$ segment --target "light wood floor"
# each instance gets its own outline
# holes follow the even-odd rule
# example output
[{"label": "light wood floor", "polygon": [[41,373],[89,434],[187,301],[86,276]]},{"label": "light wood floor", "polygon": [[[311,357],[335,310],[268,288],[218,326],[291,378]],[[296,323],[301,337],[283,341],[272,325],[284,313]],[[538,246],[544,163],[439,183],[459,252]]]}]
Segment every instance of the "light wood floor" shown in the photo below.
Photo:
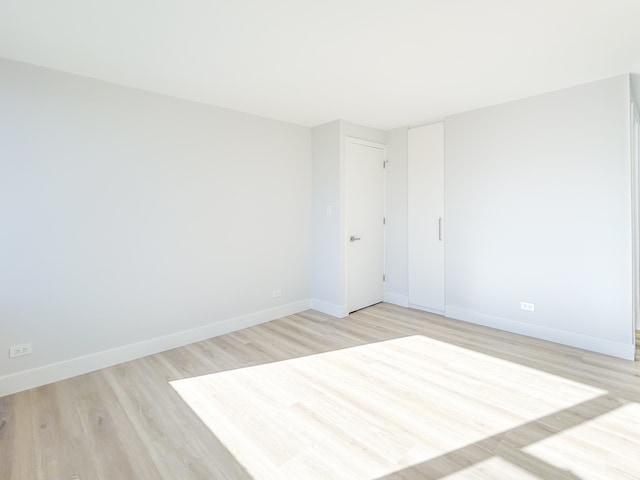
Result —
[{"label": "light wood floor", "polygon": [[339,320],[311,311],[0,399],[0,479],[172,479],[340,479],[367,480],[448,478],[453,479],[638,479],[640,470],[640,364],[451,320],[382,303]]}]

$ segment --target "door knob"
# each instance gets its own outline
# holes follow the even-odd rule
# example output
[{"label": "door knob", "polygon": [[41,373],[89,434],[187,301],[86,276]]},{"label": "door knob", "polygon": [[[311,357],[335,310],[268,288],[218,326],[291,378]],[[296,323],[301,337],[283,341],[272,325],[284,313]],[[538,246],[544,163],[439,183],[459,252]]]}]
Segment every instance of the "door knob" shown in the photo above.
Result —
[{"label": "door knob", "polygon": [[354,235],[350,236],[350,242],[358,241],[362,239],[361,238],[356,236],[352,236]]}]

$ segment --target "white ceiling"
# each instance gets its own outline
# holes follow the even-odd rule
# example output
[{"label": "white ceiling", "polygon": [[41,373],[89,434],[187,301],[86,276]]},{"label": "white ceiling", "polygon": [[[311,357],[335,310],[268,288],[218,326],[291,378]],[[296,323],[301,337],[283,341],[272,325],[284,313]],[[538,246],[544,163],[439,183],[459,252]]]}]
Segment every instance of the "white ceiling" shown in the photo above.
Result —
[{"label": "white ceiling", "polygon": [[640,0],[54,0],[0,0],[0,56],[144,89],[309,126],[340,118],[384,130],[438,119],[446,115],[621,74],[640,71]]}]

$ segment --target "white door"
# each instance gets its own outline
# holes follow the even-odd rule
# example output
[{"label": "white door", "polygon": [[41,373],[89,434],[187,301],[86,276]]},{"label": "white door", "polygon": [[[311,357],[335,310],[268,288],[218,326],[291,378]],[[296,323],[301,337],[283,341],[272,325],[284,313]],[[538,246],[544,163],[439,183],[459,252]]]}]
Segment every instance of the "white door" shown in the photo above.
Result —
[{"label": "white door", "polygon": [[348,311],[351,312],[383,301],[384,287],[384,172],[385,150],[383,145],[347,138],[346,150],[346,251],[347,301]]},{"label": "white door", "polygon": [[409,129],[408,135],[408,280],[409,306],[437,313],[444,313],[445,296],[444,243],[444,123],[430,125]]}]

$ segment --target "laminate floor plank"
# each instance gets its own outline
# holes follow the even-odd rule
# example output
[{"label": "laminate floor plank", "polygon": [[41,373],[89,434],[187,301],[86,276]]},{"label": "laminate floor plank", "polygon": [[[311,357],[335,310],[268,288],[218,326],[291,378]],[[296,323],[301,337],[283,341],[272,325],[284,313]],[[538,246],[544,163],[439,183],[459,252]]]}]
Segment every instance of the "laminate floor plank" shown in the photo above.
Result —
[{"label": "laminate floor plank", "polygon": [[123,407],[138,437],[142,442],[159,473],[156,478],[172,479],[243,478],[221,474],[217,477],[208,476],[220,473],[212,453],[219,449],[212,434],[202,425],[189,409],[181,408],[178,398],[172,390],[166,388],[170,379],[176,377],[179,372],[159,354],[135,361],[103,371],[106,380],[113,390],[118,401]]},{"label": "laminate floor plank", "polygon": [[32,432],[31,404],[29,392],[22,392],[17,394],[0,398],[0,478],[36,478],[36,462]]},{"label": "laminate floor plank", "polygon": [[637,479],[640,468],[640,364],[449,319],[433,314],[381,303],[339,320],[312,310],[32,390],[0,398],[0,479],[5,480],[218,479],[241,480],[313,479],[352,480],[476,479],[507,478],[516,480]]}]

